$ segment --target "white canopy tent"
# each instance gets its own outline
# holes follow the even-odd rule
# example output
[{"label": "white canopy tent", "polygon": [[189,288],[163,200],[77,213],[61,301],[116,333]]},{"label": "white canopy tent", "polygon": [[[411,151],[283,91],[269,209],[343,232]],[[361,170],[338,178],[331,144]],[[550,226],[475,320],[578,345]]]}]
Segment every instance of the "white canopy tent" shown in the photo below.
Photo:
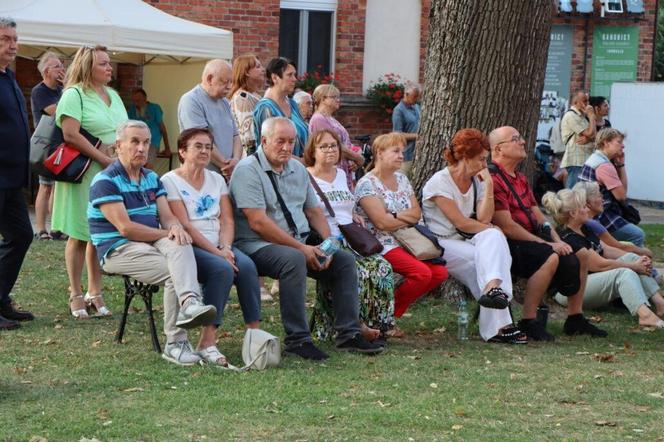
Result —
[{"label": "white canopy tent", "polygon": [[[180,96],[199,82],[204,62],[214,58],[231,59],[233,52],[233,32],[174,17],[139,0],[0,0],[0,16],[11,17],[16,21],[19,40],[19,56],[36,60],[47,50],[62,54],[64,59],[71,59],[78,48],[87,45],[102,45],[107,47],[113,62],[130,63],[143,66],[143,87],[147,92],[150,101],[160,104],[164,111],[164,121],[168,131],[172,151],[176,151],[176,140],[178,132],[177,115],[177,106]],[[161,161],[157,166],[158,171],[165,172],[167,162]]]},{"label": "white canopy tent", "polygon": [[[0,16],[11,16],[18,24],[21,49],[20,55],[28,57],[38,57],[45,48],[58,51],[69,56],[80,46],[98,44],[106,46],[118,61],[128,61],[143,64],[157,61],[182,63],[193,59],[232,58],[232,32],[174,17],[139,0],[68,0],[64,1],[42,0],[0,0]],[[136,54],[126,58],[122,54]]]}]

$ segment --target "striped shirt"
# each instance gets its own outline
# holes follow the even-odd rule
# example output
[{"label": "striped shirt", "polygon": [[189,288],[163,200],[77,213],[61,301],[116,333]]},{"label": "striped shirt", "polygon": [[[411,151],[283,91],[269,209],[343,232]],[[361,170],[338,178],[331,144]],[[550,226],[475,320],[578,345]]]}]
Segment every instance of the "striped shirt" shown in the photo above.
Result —
[{"label": "striped shirt", "polygon": [[96,248],[98,257],[102,263],[107,255],[116,248],[129,241],[122,236],[114,225],[106,219],[100,208],[103,204],[120,202],[124,204],[131,221],[150,227],[159,228],[159,222],[156,202],[158,197],[166,196],[166,192],[157,174],[149,169],[141,169],[141,178],[138,183],[132,182],[129,178],[122,164],[117,160],[95,176],[91,184],[87,213],[92,243]]}]

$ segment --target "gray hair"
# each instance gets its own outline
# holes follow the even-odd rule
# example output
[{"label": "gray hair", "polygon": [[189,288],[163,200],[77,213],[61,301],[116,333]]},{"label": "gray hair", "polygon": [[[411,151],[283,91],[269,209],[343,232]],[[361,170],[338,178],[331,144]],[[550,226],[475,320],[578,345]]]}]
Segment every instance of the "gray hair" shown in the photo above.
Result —
[{"label": "gray hair", "polygon": [[312,101],[312,95],[305,91],[299,91],[293,95],[293,100],[299,105],[307,98]]},{"label": "gray hair", "polygon": [[622,139],[626,138],[626,134],[614,128],[610,127],[608,128],[604,128],[599,131],[596,136],[595,144],[597,149],[603,149],[604,144],[612,141],[617,138],[621,138]]},{"label": "gray hair", "polygon": [[416,92],[421,93],[421,88],[419,84],[410,82],[405,85],[404,90],[404,94],[412,94],[410,93]]},{"label": "gray hair", "polygon": [[48,61],[52,59],[56,59],[60,62],[60,57],[55,53],[51,51],[48,51],[41,56],[37,66],[39,72],[43,75],[47,66]]},{"label": "gray hair", "polygon": [[261,134],[263,137],[270,138],[273,136],[275,131],[278,124],[288,124],[295,132],[296,130],[295,126],[290,119],[283,117],[272,117],[267,119],[262,123],[261,128]]},{"label": "gray hair", "polygon": [[586,202],[586,196],[584,191],[577,189],[563,189],[555,193],[550,191],[545,193],[542,199],[542,204],[552,216],[558,225],[566,225],[569,220],[569,216],[572,211],[577,210],[585,206]]},{"label": "gray hair", "polygon": [[138,128],[145,129],[149,132],[149,128],[145,122],[138,120],[133,120],[129,119],[118,126],[116,130],[116,141],[124,140],[125,132],[130,128]]},{"label": "gray hair", "polygon": [[16,21],[9,17],[0,17],[0,29],[11,28],[16,28]]},{"label": "gray hair", "polygon": [[595,196],[601,196],[601,193],[598,182],[579,181],[574,185],[572,190],[582,192],[585,196],[586,199],[591,198]]}]

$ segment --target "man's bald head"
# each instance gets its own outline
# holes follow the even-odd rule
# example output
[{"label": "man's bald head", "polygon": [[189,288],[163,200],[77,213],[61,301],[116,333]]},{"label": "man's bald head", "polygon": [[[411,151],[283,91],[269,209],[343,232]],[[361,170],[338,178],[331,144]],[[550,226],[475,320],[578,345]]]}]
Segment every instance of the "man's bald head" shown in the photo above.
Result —
[{"label": "man's bald head", "polygon": [[221,59],[214,59],[207,62],[203,70],[201,85],[211,98],[218,99],[225,97],[230,90],[232,82],[232,66],[228,61]]},{"label": "man's bald head", "polygon": [[495,129],[490,132],[488,136],[491,150],[493,150],[496,145],[510,136],[515,129],[510,126],[503,126]]},{"label": "man's bald head", "polygon": [[503,165],[504,166],[510,164],[514,167],[526,158],[525,141],[517,129],[510,126],[504,126],[495,129],[489,133],[489,141],[491,149],[492,161]]}]

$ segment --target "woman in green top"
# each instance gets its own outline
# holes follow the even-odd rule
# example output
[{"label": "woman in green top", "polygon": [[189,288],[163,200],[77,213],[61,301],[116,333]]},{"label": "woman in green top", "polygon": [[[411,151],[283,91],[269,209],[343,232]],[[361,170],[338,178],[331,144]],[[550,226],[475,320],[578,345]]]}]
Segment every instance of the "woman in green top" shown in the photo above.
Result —
[{"label": "woman in green top", "polygon": [[[56,182],[52,220],[52,228],[67,233],[69,237],[65,250],[65,260],[70,286],[69,304],[72,315],[77,319],[88,319],[87,307],[93,307],[100,315],[108,316],[112,313],[105,306],[101,292],[101,273],[98,259],[90,238],[86,213],[90,186],[93,177],[103,168],[112,163],[110,146],[115,143],[115,131],[117,126],[128,119],[124,105],[116,92],[107,86],[112,77],[112,66],[106,48],[102,46],[91,47],[86,46],[78,50],[67,72],[65,79],[65,88],[56,110],[56,124],[62,128],[65,141],[93,160],[92,165],[85,174],[80,184]],[[80,132],[81,127],[104,143],[99,149],[95,149]],[[83,297],[81,282],[83,263],[87,264],[88,282],[88,292]]]}]

